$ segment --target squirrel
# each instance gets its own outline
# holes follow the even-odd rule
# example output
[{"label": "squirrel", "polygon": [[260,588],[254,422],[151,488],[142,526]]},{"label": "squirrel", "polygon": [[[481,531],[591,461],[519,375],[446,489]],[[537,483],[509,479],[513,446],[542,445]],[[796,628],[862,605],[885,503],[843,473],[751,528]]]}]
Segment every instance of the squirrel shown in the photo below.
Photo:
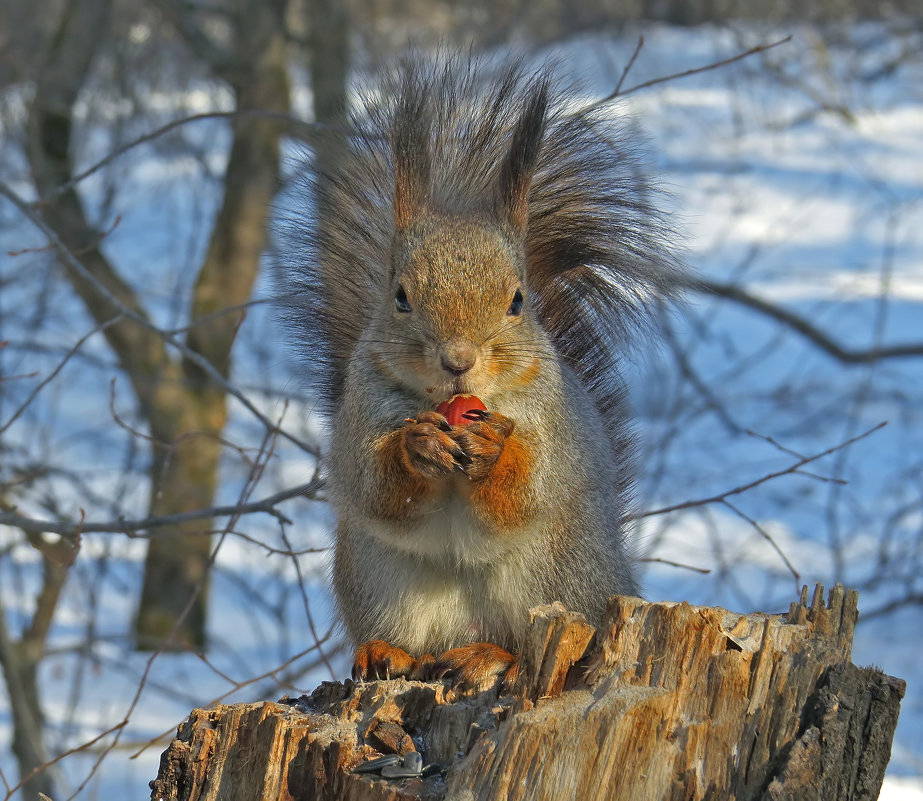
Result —
[{"label": "squirrel", "polygon": [[[389,74],[352,117],[332,164],[303,175],[315,214],[289,214],[283,272],[291,300],[288,317],[305,353],[331,423],[327,484],[337,516],[333,585],[342,622],[355,645],[353,677],[451,678],[455,684],[480,687],[514,680],[530,607],[556,600],[599,624],[609,595],[639,595],[634,559],[622,522],[630,506],[633,438],[626,412],[619,362],[660,298],[670,296],[679,269],[670,253],[668,227],[651,203],[653,191],[633,152],[634,130],[592,108],[576,108],[574,91],[555,89],[551,70],[528,71],[520,60],[493,67],[471,58],[410,56]],[[474,395],[486,409],[469,411],[453,425],[437,408],[457,395]]]}]

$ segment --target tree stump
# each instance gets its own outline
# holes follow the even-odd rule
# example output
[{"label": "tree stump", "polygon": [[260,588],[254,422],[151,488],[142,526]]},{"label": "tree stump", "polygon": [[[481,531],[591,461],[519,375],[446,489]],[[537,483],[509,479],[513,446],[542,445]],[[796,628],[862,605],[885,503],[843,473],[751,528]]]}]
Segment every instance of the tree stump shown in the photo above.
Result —
[{"label": "tree stump", "polygon": [[[809,606],[806,587],[787,615],[743,614],[679,603],[651,603],[631,597],[611,597],[603,626],[596,632],[582,617],[555,604],[534,609],[518,686],[512,695],[498,698],[497,690],[457,695],[444,684],[406,681],[325,682],[309,696],[272,703],[240,704],[193,711],[163,755],[151,798],[187,801],[306,801],[311,798],[326,801],[558,801],[698,799],[849,800],[877,799],[906,683],[872,668],[860,669],[849,662],[857,612],[857,594],[836,585],[825,602],[819,585]],[[353,769],[385,754],[398,764],[409,751],[423,755],[424,776],[391,779]]]}]

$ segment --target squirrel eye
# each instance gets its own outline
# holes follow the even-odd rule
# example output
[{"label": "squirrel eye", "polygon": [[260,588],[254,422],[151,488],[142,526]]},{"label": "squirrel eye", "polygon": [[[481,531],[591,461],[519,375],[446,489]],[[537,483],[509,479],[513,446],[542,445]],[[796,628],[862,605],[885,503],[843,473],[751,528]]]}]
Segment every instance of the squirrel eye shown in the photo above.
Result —
[{"label": "squirrel eye", "polygon": [[407,298],[406,293],[402,285],[399,285],[395,297],[395,302],[397,310],[402,313],[410,313],[412,309]]},{"label": "squirrel eye", "polygon": [[514,295],[513,299],[507,312],[507,316],[518,316],[521,314],[523,303],[523,296],[521,290],[517,289]]}]

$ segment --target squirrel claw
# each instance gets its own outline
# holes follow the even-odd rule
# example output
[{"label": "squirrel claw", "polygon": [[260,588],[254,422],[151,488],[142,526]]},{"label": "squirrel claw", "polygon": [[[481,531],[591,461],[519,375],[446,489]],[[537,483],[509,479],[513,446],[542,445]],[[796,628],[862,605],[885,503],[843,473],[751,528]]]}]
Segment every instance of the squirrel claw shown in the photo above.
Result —
[{"label": "squirrel claw", "polygon": [[466,467],[472,463],[472,458],[461,449],[458,448],[451,451],[451,454],[461,467]]},{"label": "squirrel claw", "polygon": [[450,451],[450,453],[454,460],[453,468],[455,472],[460,473],[470,478],[467,473],[467,468],[472,464],[472,459],[463,451],[459,448],[456,448]]}]

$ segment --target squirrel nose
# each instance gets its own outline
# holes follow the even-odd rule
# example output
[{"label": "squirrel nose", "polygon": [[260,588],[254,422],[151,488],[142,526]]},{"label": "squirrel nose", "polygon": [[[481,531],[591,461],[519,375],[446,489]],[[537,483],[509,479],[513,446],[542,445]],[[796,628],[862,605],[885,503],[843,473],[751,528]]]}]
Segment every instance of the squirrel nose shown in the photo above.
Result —
[{"label": "squirrel nose", "polygon": [[470,343],[463,341],[450,341],[443,348],[440,356],[442,368],[456,376],[460,376],[472,368],[476,362],[477,356],[475,347]]}]

